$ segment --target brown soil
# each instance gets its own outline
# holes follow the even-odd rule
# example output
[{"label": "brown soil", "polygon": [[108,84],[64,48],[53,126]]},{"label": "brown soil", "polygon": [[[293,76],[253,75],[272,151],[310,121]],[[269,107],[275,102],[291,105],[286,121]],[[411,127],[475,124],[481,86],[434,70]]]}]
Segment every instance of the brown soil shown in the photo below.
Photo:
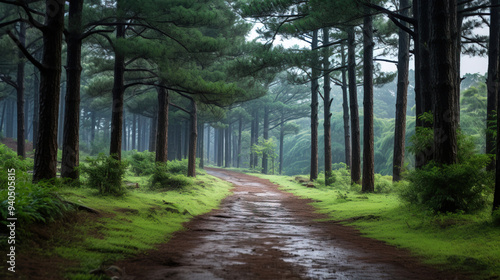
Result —
[{"label": "brown soil", "polygon": [[120,279],[190,279],[326,279],[466,279],[463,275],[423,265],[406,251],[385,244],[385,243],[361,236],[356,229],[333,222],[318,221],[326,217],[321,214],[315,213],[310,200],[300,199],[290,194],[278,190],[277,186],[266,180],[230,171],[207,168],[208,172],[234,184],[233,195],[223,200],[220,209],[195,218],[186,224],[187,230],[177,233],[169,242],[136,257],[115,263],[128,275]]}]

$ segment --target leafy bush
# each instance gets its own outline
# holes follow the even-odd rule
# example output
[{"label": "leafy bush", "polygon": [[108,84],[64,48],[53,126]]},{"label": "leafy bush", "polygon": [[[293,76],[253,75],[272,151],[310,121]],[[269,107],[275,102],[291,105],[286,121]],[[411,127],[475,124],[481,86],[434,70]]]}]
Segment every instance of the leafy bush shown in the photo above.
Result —
[{"label": "leafy bush", "polygon": [[[67,212],[73,209],[72,206],[62,201],[55,192],[57,189],[50,184],[42,182],[35,184],[31,184],[31,176],[25,172],[20,171],[16,171],[15,196],[12,196],[12,189],[5,188],[0,190],[0,211],[2,223],[6,225],[8,224],[7,218],[11,216],[9,212],[12,210],[20,226],[15,229],[23,238],[27,232],[29,224],[36,223],[46,223],[62,217]],[[3,226],[1,232],[8,229]],[[11,205],[14,209],[8,209]],[[8,172],[1,172],[6,174]]]},{"label": "leafy bush", "polygon": [[0,161],[5,169],[10,169],[14,168],[18,171],[25,171],[32,170],[33,168],[33,160],[29,158],[23,159],[17,156],[17,153],[9,148],[5,145],[4,144],[0,144]]},{"label": "leafy bush", "polygon": [[155,166],[155,154],[156,153],[147,151],[141,152],[134,150],[132,154],[128,159],[130,163],[132,171],[133,171],[136,176],[145,175],[149,175],[153,174]]},{"label": "leafy bush", "polygon": [[491,190],[492,176],[484,170],[489,161],[488,155],[474,155],[468,159],[456,164],[439,166],[433,162],[431,162],[422,168],[413,171],[409,173],[407,178],[410,183],[407,187],[401,189],[400,196],[403,200],[413,204],[421,205],[436,212],[471,212],[482,209],[486,206],[487,198],[486,193]]},{"label": "leafy bush", "polygon": [[154,169],[154,171],[151,177],[149,187],[152,189],[163,189],[167,190],[180,189],[186,186],[193,184],[193,180],[183,175],[177,174],[172,174],[169,169],[168,164],[162,163],[157,163]]},{"label": "leafy bush", "polygon": [[375,183],[374,185],[375,193],[388,193],[392,192],[393,186],[393,184],[390,178],[390,176],[383,176],[379,174],[375,174]]},{"label": "leafy bush", "polygon": [[125,174],[128,164],[126,161],[119,161],[111,156],[107,156],[103,154],[99,154],[96,158],[89,157],[85,159],[85,163],[80,166],[83,175],[87,177],[87,184],[89,187],[98,189],[100,194],[110,194],[119,195],[123,194],[124,190],[122,186],[122,180]]},{"label": "leafy bush", "polygon": [[167,169],[169,173],[176,174],[181,174],[186,175],[188,171],[188,159],[184,159],[182,160],[178,160],[168,161],[167,165]]}]

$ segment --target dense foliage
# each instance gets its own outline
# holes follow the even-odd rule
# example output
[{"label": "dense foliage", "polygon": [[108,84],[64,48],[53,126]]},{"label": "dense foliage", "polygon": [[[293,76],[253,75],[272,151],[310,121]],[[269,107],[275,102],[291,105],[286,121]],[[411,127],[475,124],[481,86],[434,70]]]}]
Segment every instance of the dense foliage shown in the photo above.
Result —
[{"label": "dense foliage", "polygon": [[[446,165],[438,164],[432,161],[426,165],[419,169],[415,169],[408,172],[407,177],[409,184],[401,192],[401,197],[404,201],[414,204],[423,206],[436,212],[471,212],[482,209],[486,206],[492,191],[493,181],[493,175],[485,170],[491,159],[489,156],[476,153],[476,148],[471,136],[459,135],[459,152],[458,156],[459,162],[451,165]],[[430,128],[421,128],[412,140],[413,150],[417,153],[423,153],[427,151],[433,135]]]},{"label": "dense foliage", "polygon": [[149,181],[149,185],[150,189],[161,190],[168,190],[179,189],[192,184],[193,180],[181,174],[185,170],[187,170],[187,162],[185,159],[184,161],[164,163],[156,163],[156,165]]},{"label": "dense foliage", "polygon": [[[2,224],[7,224],[7,218],[11,208],[19,223],[24,226],[19,228],[19,234],[26,234],[28,229],[27,225],[34,223],[46,223],[62,217],[64,214],[72,209],[70,205],[61,200],[57,193],[57,188],[52,185],[45,182],[40,182],[34,185],[31,181],[31,176],[27,171],[32,169],[33,163],[31,159],[20,159],[15,152],[8,148],[4,145],[0,143],[0,168],[3,172],[0,173],[0,186],[8,186],[8,176],[9,172],[15,174],[15,200],[9,199],[13,195],[7,187],[0,189],[0,211],[2,220]],[[2,231],[7,229],[2,227]]]},{"label": "dense foliage", "polygon": [[126,161],[121,161],[117,160],[112,156],[107,156],[103,154],[99,154],[96,158],[87,157],[84,164],[80,166],[82,173],[86,178],[86,182],[87,186],[98,190],[99,194],[103,194],[122,195],[124,191],[122,183],[128,164]]}]

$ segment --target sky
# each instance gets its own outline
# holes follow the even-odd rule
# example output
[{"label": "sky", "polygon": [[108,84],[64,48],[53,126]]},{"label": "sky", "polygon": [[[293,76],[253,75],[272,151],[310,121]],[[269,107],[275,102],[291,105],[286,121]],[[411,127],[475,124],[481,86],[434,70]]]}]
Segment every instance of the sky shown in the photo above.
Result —
[{"label": "sky", "polygon": [[[479,73],[483,75],[487,72],[488,61],[487,56],[479,57],[473,57],[466,55],[461,55],[461,76],[467,73],[473,74],[475,73]],[[302,47],[311,47],[303,41],[296,39],[290,39],[286,40],[276,39],[274,44],[278,45],[280,44],[286,47],[291,47],[295,45],[298,45]],[[394,72],[397,70],[395,64],[391,63],[382,62],[378,62],[381,66],[382,71],[390,72]],[[474,33],[484,35],[488,35],[488,28],[479,28],[481,29],[476,29]],[[256,33],[254,28],[248,38],[252,39],[257,37],[257,33]],[[413,59],[410,63],[410,68],[414,70]],[[388,57],[386,59],[397,60],[397,58],[392,57]]]}]

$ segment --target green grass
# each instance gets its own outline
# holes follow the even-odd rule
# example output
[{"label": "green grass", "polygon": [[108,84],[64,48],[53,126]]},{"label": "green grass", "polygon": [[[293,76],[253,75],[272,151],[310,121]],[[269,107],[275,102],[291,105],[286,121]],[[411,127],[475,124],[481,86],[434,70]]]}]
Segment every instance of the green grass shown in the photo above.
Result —
[{"label": "green grass", "polygon": [[150,191],[146,186],[147,178],[127,176],[125,180],[135,183],[139,183],[140,189],[132,188],[122,197],[108,196],[96,196],[96,190],[84,188],[62,188],[60,194],[67,200],[96,209],[103,213],[101,218],[92,218],[92,214],[86,215],[88,218],[86,222],[77,225],[75,230],[77,242],[66,243],[62,241],[51,253],[63,258],[80,262],[80,267],[69,268],[66,275],[67,279],[95,279],[89,276],[88,272],[103,265],[108,265],[119,259],[131,256],[145,250],[152,249],[158,244],[168,241],[173,233],[183,229],[182,225],[193,217],[210,211],[218,207],[220,201],[230,193],[231,184],[208,175],[198,175],[194,184],[181,190],[161,192]]},{"label": "green grass", "polygon": [[473,215],[455,214],[447,214],[435,215],[427,213],[403,204],[395,193],[381,194],[364,194],[344,188],[328,187],[319,185],[315,188],[307,188],[298,183],[292,177],[255,174],[251,174],[268,179],[281,186],[282,190],[292,193],[300,197],[315,200],[312,204],[318,212],[329,215],[329,220],[342,221],[346,224],[355,226],[364,235],[371,238],[382,240],[392,245],[410,250],[414,255],[420,257],[423,262],[450,269],[463,271],[471,274],[473,278],[482,279],[495,279],[500,277],[500,227],[493,225],[489,209]]}]

